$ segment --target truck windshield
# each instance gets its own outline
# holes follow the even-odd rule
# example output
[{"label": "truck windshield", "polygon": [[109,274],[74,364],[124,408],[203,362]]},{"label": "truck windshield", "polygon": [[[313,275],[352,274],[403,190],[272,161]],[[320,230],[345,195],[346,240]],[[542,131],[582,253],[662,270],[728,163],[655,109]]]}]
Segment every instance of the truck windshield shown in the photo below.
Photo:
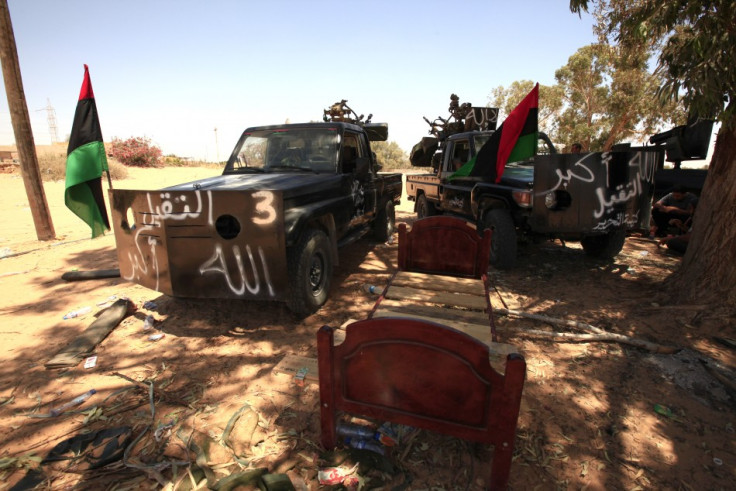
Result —
[{"label": "truck windshield", "polygon": [[266,129],[244,133],[233,152],[225,169],[225,173],[304,171],[320,173],[335,173],[337,165],[338,145],[338,131],[334,128],[296,128],[292,129],[288,128]]}]

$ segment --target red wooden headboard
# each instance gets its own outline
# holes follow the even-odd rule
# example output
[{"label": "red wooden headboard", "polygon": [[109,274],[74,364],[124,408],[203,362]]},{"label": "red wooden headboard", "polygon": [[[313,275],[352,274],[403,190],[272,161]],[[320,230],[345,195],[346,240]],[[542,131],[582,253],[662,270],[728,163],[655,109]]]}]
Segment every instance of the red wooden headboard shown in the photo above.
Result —
[{"label": "red wooden headboard", "polygon": [[329,450],[336,446],[336,418],[339,411],[431,430],[465,439],[494,444],[490,489],[504,489],[508,479],[526,367],[523,357],[517,354],[508,356],[504,376],[490,366],[488,347],[480,341],[455,329],[430,322],[407,318],[381,318],[356,322],[347,326],[345,342],[334,347],[333,329],[323,326],[318,333],[318,358],[321,407],[322,445]]}]

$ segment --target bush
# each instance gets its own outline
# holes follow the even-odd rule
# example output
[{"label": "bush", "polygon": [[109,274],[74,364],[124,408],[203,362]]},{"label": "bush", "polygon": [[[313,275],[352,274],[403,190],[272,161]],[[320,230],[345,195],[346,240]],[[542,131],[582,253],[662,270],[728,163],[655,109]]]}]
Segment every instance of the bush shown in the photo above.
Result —
[{"label": "bush", "polygon": [[[66,173],[66,154],[62,153],[38,153],[38,162],[40,175],[43,181],[64,181]],[[118,180],[125,179],[128,173],[126,167],[119,163],[108,159],[108,167],[112,180]],[[106,176],[103,172],[103,179],[106,180]]]},{"label": "bush", "polygon": [[371,149],[375,152],[378,163],[385,169],[394,169],[411,168],[408,156],[394,140],[390,142],[371,142]]},{"label": "bush", "polygon": [[113,139],[110,145],[109,156],[116,159],[124,165],[140,167],[162,167],[161,160],[162,152],[160,148],[151,144],[150,139],[143,137],[132,137],[126,140]]}]

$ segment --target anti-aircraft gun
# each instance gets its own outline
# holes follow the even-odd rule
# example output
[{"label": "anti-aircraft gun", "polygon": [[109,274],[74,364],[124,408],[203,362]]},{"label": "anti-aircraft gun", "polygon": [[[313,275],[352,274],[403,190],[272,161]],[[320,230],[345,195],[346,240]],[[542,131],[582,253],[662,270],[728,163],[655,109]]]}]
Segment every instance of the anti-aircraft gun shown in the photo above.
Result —
[{"label": "anti-aircraft gun", "polygon": [[363,128],[367,135],[370,141],[386,141],[388,137],[388,125],[385,123],[371,123],[373,114],[368,114],[367,119],[363,114],[359,115],[351,108],[347,104],[347,100],[343,99],[333,104],[327,109],[323,110],[323,122],[338,122],[355,124]]},{"label": "anti-aircraft gun", "polygon": [[496,129],[498,114],[498,108],[484,107],[475,107],[469,102],[459,104],[459,97],[455,94],[451,94],[449,110],[450,116],[445,119],[439,115],[433,122],[424,116],[424,119],[430,127],[429,134],[433,136],[425,137],[413,147],[410,156],[410,161],[413,166],[424,167],[432,166],[436,167],[441,160],[445,142],[448,137],[455,134],[473,131],[490,131]]}]

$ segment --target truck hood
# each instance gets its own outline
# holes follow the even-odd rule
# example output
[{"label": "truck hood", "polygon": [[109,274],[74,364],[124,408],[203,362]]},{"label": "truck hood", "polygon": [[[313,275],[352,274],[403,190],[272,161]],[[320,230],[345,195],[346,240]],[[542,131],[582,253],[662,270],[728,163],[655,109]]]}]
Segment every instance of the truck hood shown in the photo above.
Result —
[{"label": "truck hood", "polygon": [[507,165],[505,168],[500,181],[500,184],[515,187],[531,187],[534,181],[534,167],[531,165]]},{"label": "truck hood", "polygon": [[309,192],[324,186],[329,186],[340,180],[340,176],[332,174],[316,174],[304,172],[297,173],[236,174],[226,174],[202,179],[165,188],[164,190],[171,191],[214,190],[249,191],[258,190],[283,191],[285,196],[298,194],[302,191]]}]

